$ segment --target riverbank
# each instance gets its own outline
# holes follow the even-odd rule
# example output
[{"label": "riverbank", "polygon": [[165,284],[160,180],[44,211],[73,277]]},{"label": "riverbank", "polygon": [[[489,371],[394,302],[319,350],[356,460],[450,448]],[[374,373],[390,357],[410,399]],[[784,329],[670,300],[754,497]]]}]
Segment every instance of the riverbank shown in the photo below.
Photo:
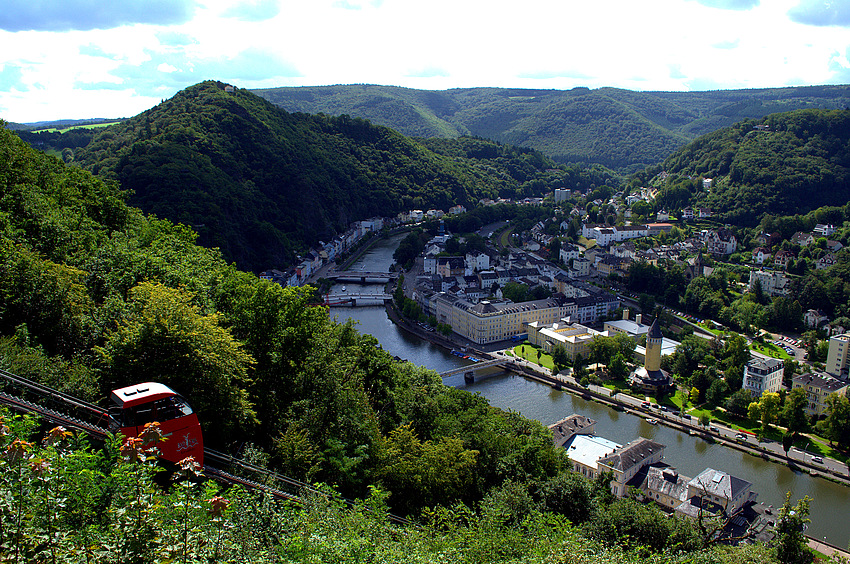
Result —
[{"label": "riverbank", "polygon": [[[717,431],[694,424],[681,418],[676,418],[668,413],[643,409],[637,399],[622,393],[613,393],[604,388],[593,386],[583,387],[570,376],[546,374],[528,361],[515,364],[513,371],[525,377],[559,390],[563,390],[581,397],[645,419],[653,419],[662,425],[738,451],[747,453],[771,462],[784,465],[796,472],[804,472],[812,476],[823,478],[850,487],[850,475],[845,468],[845,473],[834,472],[813,464],[806,459],[794,459],[784,454],[779,443],[767,442],[755,444],[749,443],[742,443],[734,439],[734,430],[717,423],[713,424]],[[486,351],[475,348],[471,343],[462,343],[435,333],[425,331],[416,324],[404,319],[392,303],[386,303],[387,314],[392,322],[419,338],[449,350],[464,348],[483,358],[495,358],[493,351]]]}]

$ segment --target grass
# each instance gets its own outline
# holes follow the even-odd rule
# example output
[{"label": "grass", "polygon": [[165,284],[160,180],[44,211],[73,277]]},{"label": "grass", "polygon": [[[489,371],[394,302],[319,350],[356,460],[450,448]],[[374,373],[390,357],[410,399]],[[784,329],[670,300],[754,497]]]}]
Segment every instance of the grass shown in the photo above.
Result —
[{"label": "grass", "polygon": [[795,442],[795,446],[808,451],[846,463],[850,460],[846,454],[831,447],[826,439],[812,434],[807,434],[799,437]]},{"label": "grass", "polygon": [[[516,356],[537,364],[551,370],[554,369],[554,362],[551,355],[544,353],[536,347],[526,344],[519,345],[513,349]],[[540,352],[540,356],[538,360],[538,352]]]},{"label": "grass", "polygon": [[510,237],[513,231],[513,229],[509,227],[502,232],[500,236],[499,243],[500,248],[511,248],[510,241]]},{"label": "grass", "polygon": [[105,127],[112,125],[119,122],[111,122],[92,124],[82,125],[70,127],[62,129],[52,128],[45,129],[34,131],[37,132],[54,132],[65,133],[71,130],[76,129],[91,129]]},{"label": "grass", "polygon": [[717,329],[710,323],[703,322],[698,324],[701,328],[715,335],[720,336],[724,335],[729,331],[721,329]]},{"label": "grass", "polygon": [[768,343],[760,344],[756,342],[752,342],[751,349],[771,357],[783,360],[794,358],[784,350],[772,343]]},{"label": "grass", "polygon": [[578,243],[586,249],[590,249],[596,246],[597,246],[595,240],[591,240],[586,238],[582,236],[578,236]]}]

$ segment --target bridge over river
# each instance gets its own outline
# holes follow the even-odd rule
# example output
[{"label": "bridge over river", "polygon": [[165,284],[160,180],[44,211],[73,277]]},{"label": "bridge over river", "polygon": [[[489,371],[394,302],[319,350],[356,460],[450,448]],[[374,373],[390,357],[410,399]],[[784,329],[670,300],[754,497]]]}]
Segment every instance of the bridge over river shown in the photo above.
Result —
[{"label": "bridge over river", "polygon": [[342,282],[367,284],[370,283],[386,283],[392,280],[398,279],[399,274],[395,272],[377,272],[369,271],[356,270],[352,271],[331,271],[326,274],[325,278]]},{"label": "bridge over river", "polygon": [[324,296],[323,305],[332,306],[350,306],[355,307],[359,305],[364,306],[372,306],[392,299],[392,295],[381,293],[347,293],[327,294]]}]

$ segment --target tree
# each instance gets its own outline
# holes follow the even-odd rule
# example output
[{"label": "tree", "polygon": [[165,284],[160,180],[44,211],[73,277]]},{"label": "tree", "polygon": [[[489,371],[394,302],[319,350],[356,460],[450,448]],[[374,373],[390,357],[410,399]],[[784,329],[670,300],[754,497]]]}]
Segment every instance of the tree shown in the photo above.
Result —
[{"label": "tree", "polygon": [[795,433],[807,431],[808,426],[808,418],[805,410],[807,406],[807,396],[804,388],[794,388],[786,395],[784,404],[782,410],[782,420],[790,433]]},{"label": "tree", "polygon": [[97,348],[102,368],[111,387],[116,388],[139,382],[159,381],[192,399],[192,405],[204,425],[204,433],[215,444],[224,439],[232,439],[258,421],[246,390],[248,369],[256,362],[219,322],[219,315],[204,315],[192,303],[193,296],[187,292],[145,282],[133,289],[130,294],[130,308],[122,324],[110,334],[106,345]]},{"label": "tree", "polygon": [[626,362],[622,354],[618,352],[608,365],[608,372],[611,377],[618,380],[624,378],[628,370]]},{"label": "tree", "polygon": [[779,414],[780,396],[777,392],[764,392],[758,402],[751,402],[748,407],[748,416],[754,420],[760,420],[762,423],[762,433],[766,434],[772,424],[776,421]]},{"label": "tree", "polygon": [[845,396],[834,393],[827,397],[826,401],[827,405],[827,417],[817,425],[821,428],[831,443],[836,443],[843,448],[850,448],[850,400]]},{"label": "tree", "polygon": [[559,262],[560,258],[561,242],[559,238],[556,237],[551,240],[549,251],[549,259],[553,262]]},{"label": "tree", "polygon": [[693,386],[690,390],[689,395],[689,399],[692,404],[696,405],[699,403],[699,399],[700,393],[698,388],[694,387]]},{"label": "tree", "polygon": [[561,344],[557,344],[552,348],[551,355],[555,364],[562,367],[568,366],[569,360],[565,346]]},{"label": "tree", "polygon": [[810,498],[806,496],[800,500],[792,507],[790,501],[792,493],[788,492],[784,503],[779,513],[776,529],[775,547],[777,560],[783,564],[810,564],[814,559],[814,554],[808,546],[808,542],[804,534],[805,524],[809,522],[808,518]]},{"label": "tree", "polygon": [[717,406],[721,405],[723,401],[729,394],[729,387],[725,380],[717,378],[713,381],[706,392],[706,399],[709,404]]},{"label": "tree", "polygon": [[726,402],[726,410],[737,417],[745,417],[748,412],[748,407],[752,400],[752,396],[748,390],[743,389],[739,389],[728,398]]}]

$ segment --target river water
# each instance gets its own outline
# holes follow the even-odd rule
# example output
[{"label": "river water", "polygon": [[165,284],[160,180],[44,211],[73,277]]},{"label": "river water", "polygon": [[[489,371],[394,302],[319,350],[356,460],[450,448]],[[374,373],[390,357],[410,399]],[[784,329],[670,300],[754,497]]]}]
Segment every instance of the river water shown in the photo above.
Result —
[{"label": "river water", "polygon": [[[784,502],[786,492],[791,492],[793,501],[806,496],[811,497],[809,535],[846,549],[850,540],[850,488],[791,470],[787,467],[698,438],[661,425],[651,426],[640,418],[515,375],[501,372],[497,369],[486,369],[477,374],[475,383],[466,384],[461,373],[444,379],[445,384],[481,394],[494,406],[518,412],[527,417],[549,425],[573,413],[583,414],[597,421],[596,433],[623,445],[641,435],[666,445],[664,454],[665,462],[677,468],[681,474],[693,477],[709,467],[729,473],[752,482],[760,502],[778,507]],[[342,321],[350,318],[358,322],[360,331],[375,336],[385,350],[396,356],[438,371],[459,367],[470,363],[441,348],[421,339],[399,328],[389,320],[383,306],[353,308],[345,307],[331,308],[331,315]],[[396,236],[375,244],[352,268],[368,271],[387,271],[392,261],[392,254],[403,236]],[[347,292],[362,291],[364,287],[348,283]],[[381,286],[366,286],[367,291],[381,293]],[[332,289],[332,294],[342,291],[339,284]]]}]

